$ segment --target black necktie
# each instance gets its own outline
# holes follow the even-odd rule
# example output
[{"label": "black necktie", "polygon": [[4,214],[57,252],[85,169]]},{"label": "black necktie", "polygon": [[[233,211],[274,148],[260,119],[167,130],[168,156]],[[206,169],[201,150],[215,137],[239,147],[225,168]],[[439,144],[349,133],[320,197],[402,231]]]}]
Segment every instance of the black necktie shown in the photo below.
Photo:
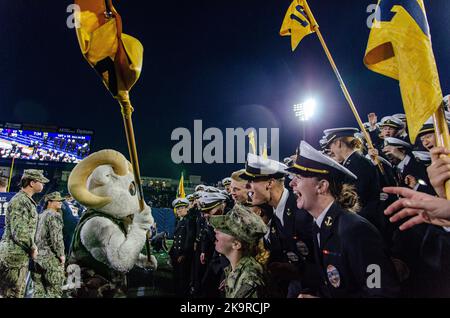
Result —
[{"label": "black necktie", "polygon": [[318,236],[316,235],[320,233],[320,228],[315,221],[314,223],[313,221],[313,226],[312,231],[314,236],[315,235],[316,238]]},{"label": "black necktie", "polygon": [[322,260],[322,255],[318,239],[318,233],[320,236],[320,229],[316,222],[313,222],[312,229],[312,233],[314,246],[316,259],[317,264],[321,264]]}]

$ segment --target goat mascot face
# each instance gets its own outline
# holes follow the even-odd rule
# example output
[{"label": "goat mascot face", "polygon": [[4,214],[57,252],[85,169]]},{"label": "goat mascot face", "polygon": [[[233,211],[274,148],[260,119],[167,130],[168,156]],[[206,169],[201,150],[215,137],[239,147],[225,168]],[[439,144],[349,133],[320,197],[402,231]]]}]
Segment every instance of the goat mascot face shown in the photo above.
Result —
[{"label": "goat mascot face", "polygon": [[[73,296],[86,297],[120,296],[125,293],[124,287],[125,275],[134,265],[156,269],[156,260],[153,255],[150,263],[146,257],[140,253],[145,243],[147,231],[154,222],[150,209],[147,205],[143,211],[139,211],[139,204],[136,186],[131,165],[123,155],[113,150],[103,150],[92,154],[77,164],[69,176],[68,185],[69,191],[76,200],[88,208],[79,221],[73,237],[69,263],[79,265],[81,270],[81,286]],[[92,282],[105,282],[100,287]],[[93,291],[93,285],[97,286]],[[131,216],[133,219],[130,225]]]}]

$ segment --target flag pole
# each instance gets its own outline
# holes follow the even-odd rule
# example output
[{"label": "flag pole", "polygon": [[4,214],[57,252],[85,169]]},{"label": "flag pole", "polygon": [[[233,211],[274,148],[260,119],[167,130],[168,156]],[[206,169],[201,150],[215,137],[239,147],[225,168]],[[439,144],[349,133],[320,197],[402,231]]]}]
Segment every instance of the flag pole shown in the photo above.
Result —
[{"label": "flag pole", "polygon": [[12,178],[13,171],[14,167],[15,156],[13,156],[11,165],[10,169],[10,173],[8,182],[7,191],[8,193],[10,190],[10,186]]},{"label": "flag pole", "polygon": [[[144,196],[141,178],[136,144],[132,118],[132,114],[134,110],[131,104],[128,90],[119,90],[116,97],[114,96],[121,106],[121,110],[127,142],[134,177],[138,192],[139,205],[140,211],[143,211],[145,206]],[[118,31],[122,34],[122,19],[112,3],[112,0],[107,0],[104,4],[108,4],[107,9],[113,13],[116,18]],[[150,242],[151,234],[149,228],[146,232],[146,237],[145,244],[147,255],[147,260],[151,263],[151,249]],[[119,50],[118,55],[119,60],[124,58],[123,51]],[[124,77],[122,68],[119,66],[118,71],[123,79]]]},{"label": "flag pole", "polygon": [[[142,65],[142,55],[143,47],[135,38],[132,44],[136,47],[130,51],[131,57],[126,51],[122,30],[122,20],[111,0],[75,0],[75,4],[81,7],[83,12],[88,13],[89,18],[84,17],[85,29],[83,33],[82,13],[76,17],[81,24],[77,27],[77,36],[83,55],[91,66],[95,69],[102,79],[104,84],[112,95],[120,104],[131,164],[138,194],[139,207],[141,212],[145,209],[145,204],[139,166],[135,137],[132,120],[132,113],[134,110],[130,102],[129,91],[135,83],[139,77]],[[89,34],[109,22],[113,18],[115,21],[115,29],[108,28],[103,31],[102,36],[93,37]],[[151,261],[150,255],[149,234],[150,228],[147,232],[146,248],[148,261]],[[98,51],[100,47],[107,50],[108,54]],[[89,54],[90,49],[94,51],[95,60]],[[132,59],[134,50],[138,52],[134,57],[136,61]],[[91,41],[97,42],[93,47]],[[109,55],[115,53],[114,58]],[[105,58],[102,60],[97,60],[101,57]],[[116,40],[112,39],[114,34]],[[128,36],[128,41],[132,38]],[[107,71],[108,75],[104,75]],[[133,66],[130,65],[136,62]],[[100,64],[102,61],[104,65]]]},{"label": "flag pole", "polygon": [[[366,139],[369,149],[374,149],[374,147],[370,136],[366,130],[350,95],[337,67],[331,54],[319,29],[319,26],[314,17],[312,13],[306,0],[304,0],[305,6],[305,11],[308,16],[311,23],[312,28],[317,35],[332,68],[335,74],[340,85],[342,91],[357,121],[361,131]],[[375,157],[375,161],[378,167],[383,175],[385,174],[384,169],[378,157]]]},{"label": "flag pole", "polygon": [[[123,118],[124,126],[130,157],[130,159],[133,170],[134,177],[138,192],[139,201],[139,205],[140,211],[144,210],[145,203],[144,198],[143,190],[140,173],[139,164],[136,145],[133,125],[132,120],[132,113],[134,109],[131,104],[128,91],[122,91],[118,93],[117,99],[121,107],[121,113]],[[149,229],[146,233],[146,241],[145,243],[147,255],[147,259],[150,263],[151,260],[150,255],[151,255],[150,242],[150,233]]]},{"label": "flag pole", "polygon": [[131,104],[128,92],[119,93],[117,99],[121,107],[121,111],[123,119],[125,131],[131,163],[132,164],[134,177],[138,189],[139,197],[139,204],[141,212],[144,208],[145,202],[144,203],[143,189],[140,174],[139,164],[136,145],[133,125],[132,120],[132,113],[134,109]]},{"label": "flag pole", "polygon": [[[438,147],[445,147],[446,149],[450,149],[450,139],[448,125],[445,116],[443,103],[433,115],[433,118],[435,130],[435,134]],[[445,183],[445,190],[446,198],[450,201],[450,178]],[[446,156],[445,154],[440,156]]]}]

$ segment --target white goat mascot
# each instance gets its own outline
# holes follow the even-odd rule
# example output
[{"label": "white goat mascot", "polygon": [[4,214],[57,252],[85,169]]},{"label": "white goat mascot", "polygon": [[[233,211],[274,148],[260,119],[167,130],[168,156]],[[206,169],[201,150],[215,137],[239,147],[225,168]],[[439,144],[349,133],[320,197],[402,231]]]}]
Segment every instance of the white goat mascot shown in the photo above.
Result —
[{"label": "white goat mascot", "polygon": [[68,185],[69,191],[76,200],[88,208],[79,221],[73,237],[69,262],[80,267],[81,284],[73,296],[78,297],[115,297],[124,296],[126,289],[126,273],[136,265],[140,267],[156,269],[156,259],[153,255],[148,263],[146,256],[140,253],[145,243],[146,237],[146,232],[154,222],[150,208],[146,205],[144,211],[140,212],[137,191],[132,171],[132,166],[122,154],[113,150],[103,150],[92,154],[78,163],[69,176]]}]

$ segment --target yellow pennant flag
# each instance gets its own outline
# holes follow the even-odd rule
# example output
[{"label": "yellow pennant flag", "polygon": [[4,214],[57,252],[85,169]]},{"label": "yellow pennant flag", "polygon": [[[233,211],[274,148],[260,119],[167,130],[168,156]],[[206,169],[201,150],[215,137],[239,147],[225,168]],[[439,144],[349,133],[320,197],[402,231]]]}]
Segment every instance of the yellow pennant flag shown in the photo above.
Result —
[{"label": "yellow pennant flag", "polygon": [[177,198],[185,198],[186,196],[184,188],[184,177],[182,172],[181,177],[179,183],[179,184],[177,192]]},{"label": "yellow pennant flag", "polygon": [[268,155],[267,146],[265,142],[264,145],[262,153],[262,157],[265,159],[268,159]]},{"label": "yellow pennant flag", "polygon": [[256,144],[255,140],[254,131],[252,130],[248,135],[249,141],[249,145],[250,143],[252,151],[256,156]]},{"label": "yellow pennant flag", "polygon": [[313,27],[317,24],[313,17],[309,17],[307,13],[310,10],[307,10],[308,6],[306,0],[294,0],[290,6],[287,11],[280,30],[280,36],[291,36],[291,42],[292,52],[296,49],[301,40],[307,35],[314,33]]},{"label": "yellow pennant flag", "polygon": [[76,12],[75,17],[77,27],[76,32],[81,51],[85,58],[101,77],[105,85],[114,97],[129,91],[139,78],[142,69],[143,57],[143,46],[138,40],[126,34],[122,33],[122,21],[120,16],[115,9],[111,0],[75,0],[75,4],[79,6],[80,10]]},{"label": "yellow pennant flag", "polygon": [[378,3],[379,17],[372,26],[364,59],[365,65],[371,70],[399,81],[404,108],[407,119],[410,138],[414,144],[418,132],[428,118],[434,114],[441,104],[443,99],[435,60],[433,52],[430,33],[423,0],[380,0]]}]

